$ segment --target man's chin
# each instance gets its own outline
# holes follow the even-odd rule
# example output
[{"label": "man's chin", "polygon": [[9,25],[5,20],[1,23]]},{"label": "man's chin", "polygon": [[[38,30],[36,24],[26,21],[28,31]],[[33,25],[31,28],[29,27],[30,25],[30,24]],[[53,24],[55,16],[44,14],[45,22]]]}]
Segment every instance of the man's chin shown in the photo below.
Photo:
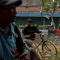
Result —
[{"label": "man's chin", "polygon": [[16,20],[17,19],[12,19],[11,22],[15,22]]},{"label": "man's chin", "polygon": [[12,19],[8,21],[5,22],[11,23],[16,21],[16,19]]},{"label": "man's chin", "polygon": [[17,19],[12,20],[15,22],[16,20]]}]

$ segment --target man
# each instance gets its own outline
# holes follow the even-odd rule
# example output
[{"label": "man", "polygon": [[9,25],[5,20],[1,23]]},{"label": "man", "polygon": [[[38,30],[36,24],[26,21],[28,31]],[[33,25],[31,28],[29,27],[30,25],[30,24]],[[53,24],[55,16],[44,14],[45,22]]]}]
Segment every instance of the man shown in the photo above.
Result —
[{"label": "man", "polygon": [[[15,51],[16,46],[17,47],[17,51],[21,54],[20,55],[17,59],[17,60],[21,59],[19,60],[30,60],[30,50],[27,48],[23,42],[22,37],[21,39],[20,32],[18,37],[20,38],[16,40],[16,38],[13,32],[14,32],[14,27],[12,23],[13,22],[15,22],[16,18],[16,7],[20,5],[21,5],[22,1],[20,0],[0,0],[0,60],[14,60],[15,58],[13,55]],[[15,30],[18,31],[18,28]],[[20,40],[19,41],[19,39],[20,39]]]},{"label": "man", "polygon": [[51,25],[50,29],[54,29],[54,25],[52,21],[51,23]]},{"label": "man", "polygon": [[29,39],[34,40],[35,38],[35,33],[43,33],[37,29],[37,27],[32,25],[32,21],[33,23],[32,19],[28,19],[27,22],[28,26],[24,28],[23,33],[26,39]]}]

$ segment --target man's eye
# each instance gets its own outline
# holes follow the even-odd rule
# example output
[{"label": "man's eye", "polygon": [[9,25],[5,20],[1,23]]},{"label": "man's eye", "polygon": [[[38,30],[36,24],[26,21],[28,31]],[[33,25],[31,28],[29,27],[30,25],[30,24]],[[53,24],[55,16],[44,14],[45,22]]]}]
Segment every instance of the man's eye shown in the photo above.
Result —
[{"label": "man's eye", "polygon": [[13,9],[13,7],[10,8]]}]

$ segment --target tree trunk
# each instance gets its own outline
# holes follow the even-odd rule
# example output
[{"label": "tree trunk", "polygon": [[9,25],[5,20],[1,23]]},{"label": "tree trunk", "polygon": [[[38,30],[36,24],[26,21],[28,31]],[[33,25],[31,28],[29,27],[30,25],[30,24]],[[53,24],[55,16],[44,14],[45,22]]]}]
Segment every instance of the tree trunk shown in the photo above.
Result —
[{"label": "tree trunk", "polygon": [[55,31],[55,26],[53,18],[53,14],[52,12],[51,18],[53,23],[54,29]]}]

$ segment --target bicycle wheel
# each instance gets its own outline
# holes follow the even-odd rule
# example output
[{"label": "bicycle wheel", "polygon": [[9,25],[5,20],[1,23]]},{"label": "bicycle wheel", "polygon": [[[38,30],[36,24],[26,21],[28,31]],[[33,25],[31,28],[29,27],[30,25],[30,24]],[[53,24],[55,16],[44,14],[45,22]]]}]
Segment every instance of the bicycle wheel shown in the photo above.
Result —
[{"label": "bicycle wheel", "polygon": [[44,41],[42,45],[42,50],[43,52],[52,53],[56,53],[57,55],[57,49],[54,43],[48,40],[46,41]]},{"label": "bicycle wheel", "polygon": [[39,48],[38,50],[37,46],[34,41],[29,40],[25,40],[26,44],[31,48],[33,48],[36,52],[38,57],[37,60],[43,60],[43,58],[41,54]]}]

